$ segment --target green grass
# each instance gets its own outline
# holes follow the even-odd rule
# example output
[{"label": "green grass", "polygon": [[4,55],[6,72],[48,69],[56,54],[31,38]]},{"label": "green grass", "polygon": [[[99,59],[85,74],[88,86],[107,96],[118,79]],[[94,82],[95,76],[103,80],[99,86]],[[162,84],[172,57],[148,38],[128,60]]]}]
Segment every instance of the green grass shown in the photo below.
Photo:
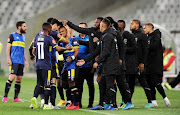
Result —
[{"label": "green grass", "polygon": [[[144,92],[142,88],[141,87],[137,87],[135,88],[135,92],[132,100],[135,106],[136,107],[127,111],[117,110],[119,111],[102,111],[104,110],[98,111],[93,111],[89,109],[86,108],[88,104],[88,97],[89,99],[88,92],[88,88],[86,84],[84,85],[83,100],[82,99],[83,108],[80,110],[66,110],[64,106],[59,110],[44,110],[40,109],[36,110],[29,109],[30,101],[33,95],[34,86],[36,85],[36,79],[30,78],[23,78],[22,80],[21,91],[19,95],[19,98],[24,100],[26,102],[22,103],[14,103],[13,104],[12,99],[14,95],[14,81],[13,83],[10,90],[8,97],[8,102],[3,104],[1,100],[0,103],[0,115],[41,115],[39,114],[46,115],[53,115],[57,114],[66,115],[72,115],[79,114],[77,115],[92,114],[96,115],[101,114],[109,115],[111,114],[115,115],[119,114],[124,115],[124,114],[131,115],[161,115],[159,114],[166,115],[179,115],[180,113],[180,91],[171,91],[167,90],[165,91],[167,95],[171,102],[171,107],[167,108],[165,105],[163,100],[161,96],[157,93],[157,101],[159,106],[156,108],[149,109],[145,109],[144,107],[147,103],[146,97]],[[1,86],[0,93],[0,100],[4,94],[4,88],[7,77],[0,77],[0,88]],[[95,100],[94,105],[98,104],[99,96],[98,90],[98,86],[99,85],[95,84]],[[121,100],[121,97],[118,91],[117,99],[117,103],[120,104]],[[56,105],[60,100],[60,98],[58,92],[57,94]],[[39,98],[38,101],[40,102]]]}]

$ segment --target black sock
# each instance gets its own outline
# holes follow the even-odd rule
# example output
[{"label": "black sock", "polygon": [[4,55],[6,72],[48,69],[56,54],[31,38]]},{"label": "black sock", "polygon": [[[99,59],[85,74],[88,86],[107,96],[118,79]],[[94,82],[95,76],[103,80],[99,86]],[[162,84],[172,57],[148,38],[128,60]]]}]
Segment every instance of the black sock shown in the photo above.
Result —
[{"label": "black sock", "polygon": [[65,100],[63,91],[63,87],[59,86],[57,87],[61,100]]},{"label": "black sock", "polygon": [[38,95],[40,95],[41,99],[44,99],[44,88],[45,87],[41,86],[36,85],[34,93],[34,97],[38,98]]},{"label": "black sock", "polygon": [[51,88],[49,87],[45,87],[44,90],[45,102],[45,104],[48,104],[49,97],[51,92]]},{"label": "black sock", "polygon": [[16,80],[14,91],[15,89],[14,99],[17,98],[18,98],[18,94],[20,93],[21,83],[22,82],[17,82]]},{"label": "black sock", "polygon": [[51,93],[50,102],[51,102],[54,107],[55,105],[56,93],[56,85],[54,83],[51,87]]},{"label": "black sock", "polygon": [[5,93],[4,97],[7,97],[8,93],[12,83],[12,81],[8,80],[6,82],[5,89]]},{"label": "black sock", "polygon": [[71,93],[73,101],[74,106],[78,106],[78,88],[77,87],[73,87],[71,90]]},{"label": "black sock", "polygon": [[67,88],[69,89],[66,89],[66,93],[67,101],[70,101],[70,99],[72,103],[71,91],[71,88]]},{"label": "black sock", "polygon": [[156,87],[158,91],[161,95],[163,98],[163,100],[166,96],[166,95],[163,88],[160,83],[156,86]]}]

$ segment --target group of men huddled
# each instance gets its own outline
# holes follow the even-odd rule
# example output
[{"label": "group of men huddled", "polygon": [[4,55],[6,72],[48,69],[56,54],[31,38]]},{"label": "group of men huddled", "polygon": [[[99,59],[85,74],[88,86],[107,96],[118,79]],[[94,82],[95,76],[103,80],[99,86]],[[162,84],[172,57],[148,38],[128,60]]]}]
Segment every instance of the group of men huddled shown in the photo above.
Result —
[{"label": "group of men huddled", "polygon": [[[156,99],[156,88],[162,96],[166,106],[170,107],[170,102],[167,97],[161,84],[163,73],[163,51],[161,41],[161,33],[158,28],[156,31],[152,23],[145,24],[143,30],[139,20],[132,20],[130,27],[131,33],[124,30],[126,25],[124,20],[114,21],[112,17],[105,17],[107,18],[98,17],[94,23],[94,27],[88,28],[87,23],[80,23],[79,26],[73,24],[72,22],[63,20],[58,20],[54,18],[49,18],[42,26],[42,30],[36,35],[29,48],[30,53],[30,57],[32,61],[36,60],[37,85],[34,90],[34,95],[31,101],[30,108],[36,109],[38,108],[37,101],[37,97],[41,96],[41,107],[44,109],[57,109],[64,104],[66,104],[66,109],[78,109],[82,108],[82,103],[81,101],[82,97],[84,80],[86,79],[89,90],[89,101],[88,108],[95,110],[118,110],[119,107],[123,110],[127,110],[134,107],[134,105],[131,100],[134,92],[136,77],[140,84],[144,89],[148,102],[145,108],[150,108],[158,106]],[[2,101],[6,103],[9,90],[14,79],[16,78],[14,102],[24,102],[18,98],[21,85],[21,79],[23,75],[23,69],[25,64],[27,69],[29,65],[24,53],[25,37],[21,34],[26,33],[26,25],[24,21],[20,21],[16,23],[17,28],[17,32],[12,33],[8,39],[7,50],[7,62],[11,71],[9,78],[6,83],[5,90],[5,94]],[[97,80],[99,87],[99,93],[100,95],[99,104],[93,107],[94,95],[94,73],[97,69]],[[118,87],[122,97],[122,103],[118,108],[116,101],[116,97],[117,87]],[[61,98],[60,102],[56,107],[55,103],[56,95],[56,85]],[[72,34],[72,29],[80,33],[78,36],[74,37]],[[63,89],[65,89],[67,99],[64,98]],[[56,53],[56,52],[58,52],[58,57]]]}]

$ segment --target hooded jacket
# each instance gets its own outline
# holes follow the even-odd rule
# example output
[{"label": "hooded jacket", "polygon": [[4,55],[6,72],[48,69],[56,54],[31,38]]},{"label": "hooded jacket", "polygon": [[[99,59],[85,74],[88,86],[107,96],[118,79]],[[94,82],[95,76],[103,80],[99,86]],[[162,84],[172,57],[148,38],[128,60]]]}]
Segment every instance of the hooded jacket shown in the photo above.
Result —
[{"label": "hooded jacket", "polygon": [[147,64],[146,68],[147,70],[147,74],[159,74],[163,75],[163,50],[161,40],[161,31],[160,33],[159,29],[156,30],[150,34],[148,34],[148,49]]},{"label": "hooded jacket", "polygon": [[136,44],[134,35],[128,32],[129,31],[124,31],[122,34],[122,35],[124,42],[125,46],[126,46],[125,61],[126,70],[126,74],[136,74],[137,72],[137,65],[136,50]]},{"label": "hooded jacket", "polygon": [[143,33],[141,29],[136,29],[138,30],[132,30],[133,35],[134,34],[137,47],[136,54],[138,64],[137,62],[138,65],[141,63],[145,64],[147,57],[147,52],[148,54],[147,49],[148,44],[147,41],[147,35]]},{"label": "hooded jacket", "polygon": [[102,33],[102,36],[100,40],[100,44],[97,48],[95,52],[90,56],[86,58],[85,59],[86,62],[90,60],[93,57],[97,57],[95,56],[99,55],[99,57],[97,61],[98,64],[102,63],[102,76],[111,75],[120,75],[120,67],[119,58],[117,42],[117,35],[116,31],[112,28],[111,27],[107,29]]}]

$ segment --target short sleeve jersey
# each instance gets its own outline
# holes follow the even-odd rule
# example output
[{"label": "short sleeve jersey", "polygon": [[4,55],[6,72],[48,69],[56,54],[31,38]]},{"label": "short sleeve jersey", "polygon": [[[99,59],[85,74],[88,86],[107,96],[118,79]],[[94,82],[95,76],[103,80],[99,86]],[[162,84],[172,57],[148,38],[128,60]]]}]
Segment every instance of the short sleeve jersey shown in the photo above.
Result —
[{"label": "short sleeve jersey", "polygon": [[72,38],[71,36],[70,41],[67,45],[67,43],[62,43],[62,47],[71,46],[73,46],[73,49],[72,50],[68,50],[64,51],[63,55],[64,59],[64,63],[65,61],[64,66],[64,70],[75,69],[76,69],[76,60],[70,61],[72,62],[67,62],[66,60],[68,56],[73,56],[74,54],[74,48],[79,48],[79,43],[77,39],[76,38]]},{"label": "short sleeve jersey", "polygon": [[25,36],[21,34],[19,34],[15,32],[13,33],[11,33],[8,39],[7,44],[10,44],[11,45],[10,56],[12,63],[16,63],[24,65],[24,56],[25,58],[24,54],[25,42]]},{"label": "short sleeve jersey", "polygon": [[39,69],[52,70],[52,62],[51,60],[52,56],[52,52],[53,48],[57,47],[57,45],[55,41],[51,36],[47,35],[39,35],[41,36],[36,36],[34,40],[35,40],[34,43],[34,48],[36,48],[36,69]]},{"label": "short sleeve jersey", "polygon": [[[48,35],[52,37],[53,37],[55,41],[60,41],[62,39],[61,35],[57,32],[53,30],[52,30],[50,34]],[[56,61],[56,50],[54,49],[53,48],[51,54],[52,58],[51,56],[51,61],[53,69],[57,68],[56,67],[55,65]],[[36,36],[44,35],[43,34],[43,30],[41,29],[40,31]],[[34,39],[33,43],[35,41]],[[35,38],[36,38],[37,37],[35,37]]]}]

